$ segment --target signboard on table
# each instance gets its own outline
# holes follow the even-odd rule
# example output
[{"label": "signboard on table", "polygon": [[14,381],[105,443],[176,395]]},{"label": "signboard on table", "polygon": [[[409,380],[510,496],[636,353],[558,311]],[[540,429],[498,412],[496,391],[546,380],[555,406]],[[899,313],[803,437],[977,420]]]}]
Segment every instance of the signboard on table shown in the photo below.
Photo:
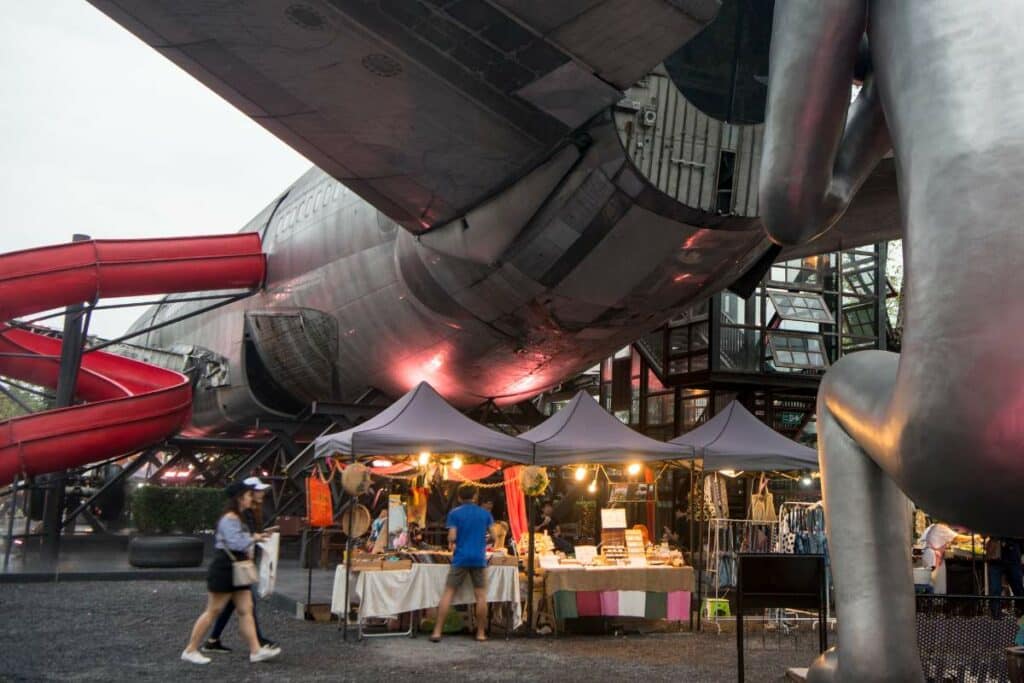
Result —
[{"label": "signboard on table", "polygon": [[627,527],[626,512],[624,508],[603,508],[601,511],[601,524],[603,529],[624,529]]}]

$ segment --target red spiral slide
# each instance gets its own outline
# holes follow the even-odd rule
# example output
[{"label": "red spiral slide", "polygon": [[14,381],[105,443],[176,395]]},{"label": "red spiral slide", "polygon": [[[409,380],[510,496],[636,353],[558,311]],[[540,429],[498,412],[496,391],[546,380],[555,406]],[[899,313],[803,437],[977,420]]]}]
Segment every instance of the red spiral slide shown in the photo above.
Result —
[{"label": "red spiral slide", "polygon": [[[82,241],[0,255],[0,321],[98,298],[257,287],[262,283],[266,266],[258,233],[241,233],[232,235],[166,239]],[[33,475],[56,471],[134,452],[174,434],[189,421],[191,406],[191,389],[188,378],[179,373],[105,352],[97,351],[84,353],[74,395],[87,404],[23,416],[0,423],[0,486],[11,482],[17,473]],[[59,375],[61,341],[0,323],[0,375],[54,388]]]}]

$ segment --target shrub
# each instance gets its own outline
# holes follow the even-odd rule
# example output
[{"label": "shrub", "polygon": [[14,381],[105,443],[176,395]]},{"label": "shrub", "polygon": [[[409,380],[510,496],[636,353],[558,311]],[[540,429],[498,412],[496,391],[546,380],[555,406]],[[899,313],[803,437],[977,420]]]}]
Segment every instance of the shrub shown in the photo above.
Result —
[{"label": "shrub", "polygon": [[136,528],[144,534],[180,532],[185,533],[193,533],[214,528],[225,503],[223,490],[214,488],[143,486],[136,491],[132,498],[132,512]]}]

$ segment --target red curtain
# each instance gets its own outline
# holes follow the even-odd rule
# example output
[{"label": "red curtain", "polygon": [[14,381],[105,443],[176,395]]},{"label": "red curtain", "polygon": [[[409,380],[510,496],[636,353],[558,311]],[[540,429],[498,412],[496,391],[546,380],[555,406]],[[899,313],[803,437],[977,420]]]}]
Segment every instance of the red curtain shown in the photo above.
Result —
[{"label": "red curtain", "polygon": [[526,501],[520,485],[521,466],[514,466],[503,470],[504,483],[506,502],[510,528],[514,541],[518,544],[520,537],[527,532],[528,527]]}]

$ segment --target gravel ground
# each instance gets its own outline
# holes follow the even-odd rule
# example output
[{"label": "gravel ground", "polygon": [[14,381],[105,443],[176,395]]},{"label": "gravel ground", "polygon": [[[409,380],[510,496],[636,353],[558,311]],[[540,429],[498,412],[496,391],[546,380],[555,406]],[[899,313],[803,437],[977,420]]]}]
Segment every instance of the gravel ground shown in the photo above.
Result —
[{"label": "gravel ground", "polygon": [[[282,644],[283,654],[273,662],[251,666],[241,652],[237,628],[232,621],[223,642],[237,650],[201,667],[178,660],[192,623],[206,601],[202,582],[137,581],[120,583],[0,584],[0,681],[68,680],[83,681],[162,680],[264,680],[453,681],[556,680],[735,681],[735,641],[732,635],[677,633],[622,636],[579,636],[500,640],[479,644],[464,636],[448,636],[439,646],[422,637],[343,643],[335,625],[299,621],[262,603],[258,609],[263,630]],[[814,656],[815,637],[807,632],[798,640],[761,646],[761,638],[750,638],[747,650],[747,681],[781,681],[788,666],[805,666]]]}]

